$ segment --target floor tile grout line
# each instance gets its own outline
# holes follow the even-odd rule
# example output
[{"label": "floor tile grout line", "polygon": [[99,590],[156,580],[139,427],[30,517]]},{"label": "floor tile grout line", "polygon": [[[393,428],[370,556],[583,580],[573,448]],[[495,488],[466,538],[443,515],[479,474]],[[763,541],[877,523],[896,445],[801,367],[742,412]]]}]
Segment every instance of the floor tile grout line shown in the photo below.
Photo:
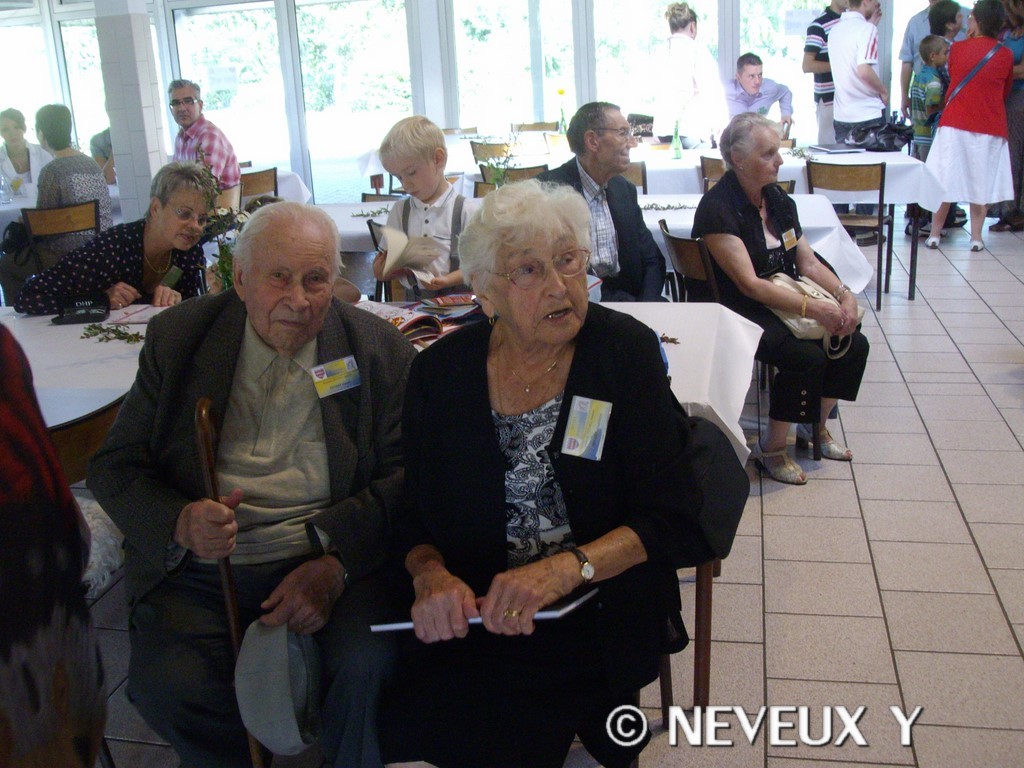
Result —
[{"label": "floor tile grout line", "polygon": [[[1018,649],[1019,656],[1024,659],[1024,647],[1020,638],[1013,628],[1005,602],[994,581],[987,562],[970,522],[967,517],[948,472],[936,445],[926,418],[921,412],[917,402],[917,397],[910,393],[914,403],[914,407],[919,417],[934,451],[939,458],[939,465],[947,483],[948,489],[954,499],[962,521],[966,528],[971,542],[984,570],[1005,621],[1010,630],[1012,638]],[[947,327],[926,297],[920,297],[928,307],[945,332],[947,336],[956,348],[958,353],[978,383],[984,385],[980,380],[977,373],[963,354],[958,345],[949,335],[949,331]],[[885,310],[877,310],[871,305],[871,310],[880,328],[887,347],[893,356],[897,369],[906,384],[906,374],[888,343],[888,335],[879,319],[879,312]],[[1001,412],[992,399],[990,394],[986,391],[989,401],[1003,419],[1003,423],[1009,428],[1010,426]],[[940,248],[940,252],[953,269],[960,271]],[[996,315],[986,301],[986,306],[991,314]],[[1011,428],[1011,432],[1020,445],[1020,440]],[[871,540],[868,539],[869,552],[871,549]],[[877,583],[878,574],[876,570],[875,575]],[[856,467],[853,472],[856,476]],[[888,621],[886,627],[888,634]],[[890,638],[890,650],[891,648],[891,636]],[[862,514],[864,508],[861,506]],[[999,318],[1002,323],[1002,318]]]}]

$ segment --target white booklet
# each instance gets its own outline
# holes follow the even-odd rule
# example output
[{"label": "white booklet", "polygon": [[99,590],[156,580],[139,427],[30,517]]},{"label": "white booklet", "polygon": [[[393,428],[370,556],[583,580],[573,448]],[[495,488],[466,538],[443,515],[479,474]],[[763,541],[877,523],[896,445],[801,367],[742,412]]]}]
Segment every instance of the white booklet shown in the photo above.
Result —
[{"label": "white booklet", "polygon": [[147,324],[151,318],[168,308],[169,307],[161,307],[145,304],[132,304],[119,310],[112,311],[105,322],[109,324],[129,325],[130,324]]},{"label": "white booklet", "polygon": [[[536,613],[534,617],[535,620],[558,619],[573,611],[596,595],[599,590],[595,587],[571,600],[567,597],[553,603]],[[404,621],[395,623],[371,625],[371,632],[382,632],[413,629],[413,621]],[[467,620],[469,624],[481,624],[483,620],[477,616]]]},{"label": "white booklet", "polygon": [[387,249],[387,255],[383,270],[383,274],[387,275],[398,269],[409,269],[421,284],[429,282],[435,277],[423,268],[436,259],[440,252],[433,238],[428,236],[408,237],[403,231],[390,227],[384,227],[383,232],[386,239]]}]

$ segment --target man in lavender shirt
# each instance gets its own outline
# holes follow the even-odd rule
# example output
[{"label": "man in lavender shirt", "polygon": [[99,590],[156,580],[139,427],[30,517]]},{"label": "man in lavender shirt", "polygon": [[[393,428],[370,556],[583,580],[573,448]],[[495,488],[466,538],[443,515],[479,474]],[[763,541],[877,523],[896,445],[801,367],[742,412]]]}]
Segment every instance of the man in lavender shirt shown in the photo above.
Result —
[{"label": "man in lavender shirt", "polygon": [[726,98],[730,118],[745,112],[753,112],[766,116],[775,103],[779,103],[782,125],[787,128],[792,122],[792,94],[789,88],[772,80],[763,77],[763,62],[755,53],[745,53],[737,59],[736,77],[725,86]]}]

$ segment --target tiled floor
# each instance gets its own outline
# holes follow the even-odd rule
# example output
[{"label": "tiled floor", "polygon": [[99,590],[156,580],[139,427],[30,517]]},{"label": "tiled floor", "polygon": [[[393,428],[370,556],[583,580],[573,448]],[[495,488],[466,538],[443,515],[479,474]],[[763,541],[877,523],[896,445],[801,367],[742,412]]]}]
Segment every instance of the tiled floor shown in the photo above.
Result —
[{"label": "tiled floor", "polygon": [[[867,708],[857,724],[868,745],[767,746],[766,730],[749,746],[734,714],[722,718],[733,726],[716,734],[735,743],[732,747],[690,747],[680,733],[680,746],[672,747],[659,722],[657,686],[644,690],[641,702],[655,733],[640,765],[787,768],[918,766],[922,768],[1018,768],[1024,764],[1024,368],[1024,244],[1020,235],[988,233],[988,252],[969,253],[969,233],[956,229],[937,252],[920,248],[917,300],[906,300],[908,238],[898,234],[892,290],[879,313],[868,311],[863,326],[873,346],[859,402],[843,405],[834,433],[857,453],[854,464],[800,460],[811,479],[805,488],[784,486],[751,473],[752,493],[734,548],[715,584],[711,704],[743,707],[751,720],[762,705],[808,706],[811,738],[823,736],[822,707]],[[144,726],[124,698],[123,687],[113,693],[107,733],[120,766],[177,766],[176,758]],[[114,679],[122,679],[128,653],[118,586],[94,610],[103,637],[105,658]],[[677,704],[692,704],[692,649],[672,657]],[[913,745],[904,747],[890,706],[924,709],[912,730]],[[693,577],[683,572],[681,590],[692,621]],[[595,764],[577,747],[566,765],[581,768]],[[756,391],[752,389],[747,413],[751,436],[756,429]],[[841,718],[833,714],[831,742],[843,731]],[[873,284],[861,298],[873,304]],[[781,734],[796,739],[796,729]]]}]

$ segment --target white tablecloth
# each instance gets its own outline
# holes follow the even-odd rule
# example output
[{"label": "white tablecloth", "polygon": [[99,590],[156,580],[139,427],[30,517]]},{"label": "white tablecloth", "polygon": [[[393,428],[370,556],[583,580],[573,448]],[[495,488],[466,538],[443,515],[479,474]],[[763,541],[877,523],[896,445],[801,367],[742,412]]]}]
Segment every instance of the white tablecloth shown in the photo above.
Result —
[{"label": "white tablecloth", "polygon": [[135,378],[141,344],[129,344],[119,341],[103,343],[81,337],[83,325],[52,325],[50,316],[32,317],[16,314],[10,307],[1,307],[0,321],[11,331],[22,347],[32,368],[35,390],[45,422],[50,429],[64,425],[110,406],[126,394]]},{"label": "white tablecloth", "polygon": [[715,423],[727,434],[741,462],[745,462],[749,452],[739,421],[750,382],[754,356],[762,331],[760,327],[720,305],[709,303],[610,303],[605,305],[639,319],[659,334],[676,339],[679,343],[663,342],[662,346],[668,360],[672,391],[690,415],[703,417]]},{"label": "white tablecloth", "polygon": [[[866,164],[886,162],[885,201],[896,204],[917,203],[932,211],[942,202],[945,190],[925,164],[903,152],[864,152],[860,153],[829,155],[823,153],[814,155],[815,161],[846,165]],[[669,151],[649,149],[646,145],[642,145],[632,152],[633,161],[643,160],[647,162],[648,189],[651,194],[700,194],[704,186],[700,168],[700,155],[722,157],[717,150],[685,150],[681,159],[673,159]],[[806,161],[783,149],[780,154],[784,160],[779,172],[780,181],[794,180],[796,193],[807,193]],[[856,193],[822,191],[833,203],[873,202]]]},{"label": "white tablecloth", "polygon": [[[863,290],[873,275],[873,268],[840,224],[828,198],[821,195],[796,194],[794,198],[805,234],[812,247],[832,264],[843,281],[856,292]],[[326,204],[318,206],[330,214],[339,228],[343,251],[369,251],[373,248],[365,217],[352,214],[384,211],[371,218],[381,223],[385,223],[392,202],[374,202],[361,204]],[[644,210],[644,221],[664,253],[664,247],[658,221],[664,217],[672,235],[689,236],[700,194],[688,195],[652,195],[639,197],[639,205],[686,205],[690,208],[667,210]]]}]

